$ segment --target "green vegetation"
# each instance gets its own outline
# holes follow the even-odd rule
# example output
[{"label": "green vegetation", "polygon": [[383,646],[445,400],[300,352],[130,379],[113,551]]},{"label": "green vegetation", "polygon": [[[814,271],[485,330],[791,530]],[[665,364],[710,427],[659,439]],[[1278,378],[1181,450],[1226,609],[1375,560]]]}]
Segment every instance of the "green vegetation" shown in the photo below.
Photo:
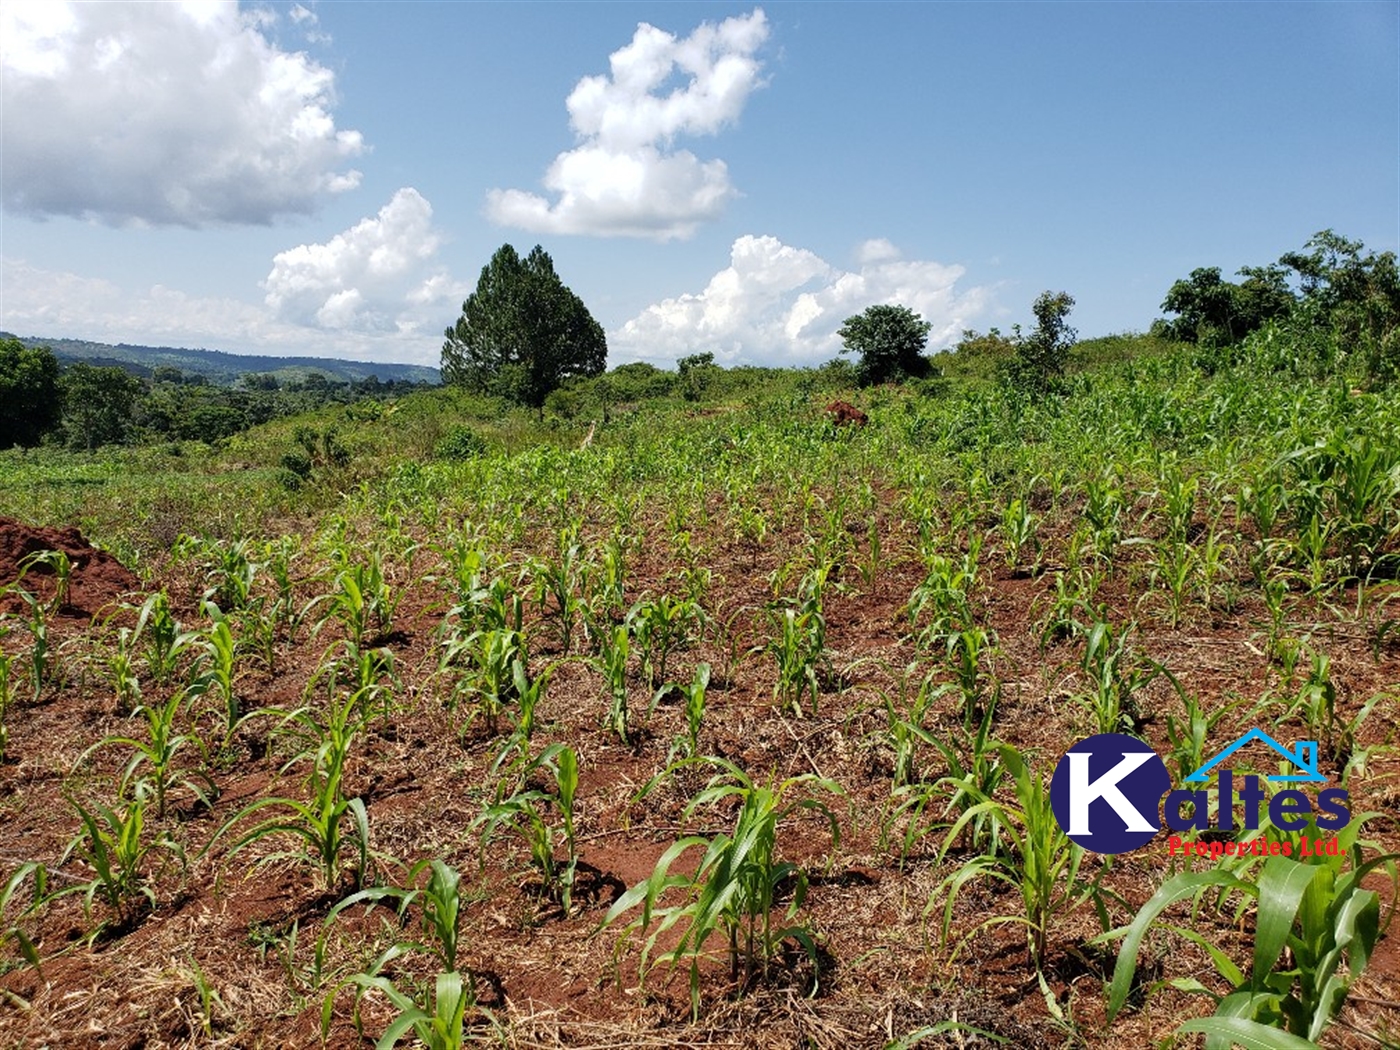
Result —
[{"label": "green vegetation", "polygon": [[7,407],[0,424],[0,449],[9,448],[15,445],[30,446],[37,444],[45,433],[56,427],[61,417],[62,400],[58,360],[48,348],[27,348],[16,339],[0,339],[0,403]]},{"label": "green vegetation", "polygon": [[604,333],[580,299],[566,287],[554,271],[552,259],[538,244],[523,260],[508,243],[499,249],[481,273],[475,290],[464,303],[461,317],[446,333],[441,356],[444,382],[536,407],[567,378],[597,376],[604,371],[607,351]]},{"label": "green vegetation", "polygon": [[[878,1037],[895,1045],[982,1028],[1010,1045],[1157,1045],[1195,1032],[1262,1045],[1326,1045],[1338,1025],[1388,1039],[1377,1011],[1393,884],[1396,826],[1361,816],[1392,798],[1396,664],[1400,643],[1400,398],[1378,363],[1392,346],[1385,259],[1324,239],[1289,272],[1304,275],[1290,305],[1232,342],[1229,325],[1193,342],[1127,333],[1074,343],[1067,294],[1041,295],[1032,332],[968,334],[933,379],[865,388],[849,363],[802,371],[722,367],[701,353],[670,372],[640,364],[562,380],[543,397],[451,386],[276,418],[212,443],[16,448],[0,452],[0,512],[40,526],[75,524],[139,574],[99,588],[83,559],[31,554],[0,596],[1,943],[0,986],[51,1041],[79,1042],[62,997],[94,981],[93,937],[120,939],[113,1001],[184,1003],[181,1020],[92,1008],[125,1037],[297,1041],[319,1004],[326,1041],[622,1045],[641,1020],[697,1018],[675,1041],[744,1043],[756,1018],[796,1046],[822,1022],[843,1033],[869,1025],[870,988],[890,988]],[[1059,753],[1089,732],[1137,734],[1182,777],[1253,724],[1283,741],[1315,740],[1324,776],[1349,788],[1358,815],[1333,852],[1301,857],[1297,832],[1225,830],[1219,840],[1289,839],[1293,855],[1190,868],[1155,843],[1119,861],[1086,855],[1053,820],[1045,787]],[[821,408],[833,395],[858,401],[868,426],[833,428]],[[577,1024],[553,1004],[583,996],[601,1019]],[[251,986],[273,1006],[254,1010],[231,990]]]},{"label": "green vegetation", "polygon": [[918,378],[928,374],[930,367],[924,353],[931,324],[904,306],[877,305],[869,308],[862,314],[847,318],[838,332],[843,342],[841,353],[854,351],[861,356],[856,369],[857,379],[864,385]]}]

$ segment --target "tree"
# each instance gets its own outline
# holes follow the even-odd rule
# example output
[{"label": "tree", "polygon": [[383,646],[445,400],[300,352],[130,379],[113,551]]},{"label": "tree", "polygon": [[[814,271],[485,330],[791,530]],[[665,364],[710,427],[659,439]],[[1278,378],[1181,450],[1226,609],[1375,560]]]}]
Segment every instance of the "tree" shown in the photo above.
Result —
[{"label": "tree", "polygon": [[90,450],[99,445],[123,441],[132,423],[137,399],[145,389],[140,379],[118,367],[95,367],[82,362],[69,367],[62,377],[66,409],[64,419],[70,446]]},{"label": "tree", "polygon": [[0,413],[0,450],[14,445],[31,446],[38,444],[43,435],[58,425],[62,410],[62,395],[59,364],[52,350],[47,347],[27,348],[17,339],[0,339],[0,405],[5,406]]},{"label": "tree", "polygon": [[687,401],[698,401],[702,399],[713,379],[723,370],[714,364],[715,356],[711,351],[681,357],[677,362],[677,366],[682,395]]},{"label": "tree", "polygon": [[1046,393],[1053,389],[1064,373],[1070,349],[1076,341],[1077,333],[1067,325],[1066,319],[1075,304],[1073,297],[1066,293],[1045,291],[1035,301],[1032,308],[1037,320],[1037,327],[1027,336],[1017,341],[1015,355],[1007,364],[1007,377],[1013,386],[1035,393]]},{"label": "tree", "polygon": [[1176,319],[1154,323],[1154,333],[1174,340],[1209,346],[1224,346],[1236,343],[1271,319],[1286,316],[1296,302],[1282,267],[1271,265],[1262,267],[1244,267],[1237,273],[1246,279],[1238,284],[1223,280],[1219,267],[1204,267],[1193,270],[1188,279],[1177,281],[1170,287],[1161,307],[1163,311],[1178,314]]},{"label": "tree", "polygon": [[1362,254],[1364,243],[1347,240],[1329,229],[1315,234],[1304,247],[1312,251],[1287,253],[1279,261],[1299,274],[1305,306],[1310,307],[1310,317],[1330,325],[1339,341],[1352,353],[1358,354],[1372,383],[1385,384],[1400,379],[1400,269],[1394,252]]},{"label": "tree", "polygon": [[842,353],[857,351],[861,356],[856,375],[863,386],[926,376],[931,370],[931,365],[923,355],[931,325],[907,307],[895,305],[874,305],[861,314],[847,318],[838,332],[843,341]]},{"label": "tree", "polygon": [[557,277],[551,258],[538,244],[523,261],[511,244],[502,245],[482,271],[475,291],[463,304],[462,315],[453,327],[446,329],[441,361],[443,382],[496,394],[539,408],[547,395],[567,378],[599,376],[605,369],[607,350],[604,331],[577,296]]},{"label": "tree", "polygon": [[164,383],[179,384],[183,382],[183,373],[181,369],[174,366],[163,365],[154,367],[150,377],[153,383]]}]

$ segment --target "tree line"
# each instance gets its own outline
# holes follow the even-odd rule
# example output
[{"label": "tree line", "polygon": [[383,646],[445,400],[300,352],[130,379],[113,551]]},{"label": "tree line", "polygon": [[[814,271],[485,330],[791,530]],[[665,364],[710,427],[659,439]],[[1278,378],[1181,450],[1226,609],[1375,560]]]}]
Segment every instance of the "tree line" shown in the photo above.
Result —
[{"label": "tree line", "polygon": [[213,386],[205,377],[168,366],[156,367],[146,379],[118,366],[96,366],[81,362],[63,368],[50,347],[27,347],[17,339],[0,339],[0,428],[0,449],[53,443],[76,449],[92,449],[105,445],[190,440],[217,441],[262,423],[337,403],[346,404],[398,396],[427,384],[369,378],[353,383],[335,382],[316,372],[289,383],[267,373],[244,375],[236,387]]}]

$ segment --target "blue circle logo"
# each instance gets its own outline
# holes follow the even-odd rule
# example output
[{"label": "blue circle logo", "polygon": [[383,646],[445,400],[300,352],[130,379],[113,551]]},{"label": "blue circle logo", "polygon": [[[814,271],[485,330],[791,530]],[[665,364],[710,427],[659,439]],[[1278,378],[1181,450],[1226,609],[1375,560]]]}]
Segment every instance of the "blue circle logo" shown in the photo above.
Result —
[{"label": "blue circle logo", "polygon": [[1057,820],[1070,839],[1087,850],[1102,854],[1121,854],[1147,845],[1161,829],[1159,803],[1172,784],[1165,762],[1142,740],[1123,734],[1098,734],[1073,745],[1058,762],[1050,784],[1051,808]]}]

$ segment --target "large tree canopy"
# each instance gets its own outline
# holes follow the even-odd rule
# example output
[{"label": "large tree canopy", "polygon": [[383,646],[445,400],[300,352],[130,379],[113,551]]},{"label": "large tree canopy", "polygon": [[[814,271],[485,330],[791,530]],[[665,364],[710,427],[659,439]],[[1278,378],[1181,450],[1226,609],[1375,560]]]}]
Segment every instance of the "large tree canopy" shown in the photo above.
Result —
[{"label": "large tree canopy", "polygon": [[49,347],[26,348],[18,339],[0,339],[0,407],[0,450],[14,445],[31,446],[38,444],[43,435],[59,423],[62,410],[62,397],[59,362]]},{"label": "large tree canopy", "polygon": [[607,349],[604,331],[580,300],[556,275],[550,256],[538,245],[522,260],[512,245],[503,245],[482,270],[475,292],[464,302],[462,316],[445,334],[441,363],[444,382],[498,394],[536,407],[567,378],[598,376],[605,370]]},{"label": "large tree canopy", "polygon": [[119,367],[97,367],[81,362],[72,365],[63,373],[62,382],[66,409],[64,423],[70,447],[92,449],[99,445],[124,441],[133,426],[136,405],[144,390],[141,380]]},{"label": "large tree canopy", "polygon": [[864,313],[847,318],[837,333],[843,341],[842,353],[854,351],[862,355],[857,370],[858,380],[864,385],[922,377],[930,372],[932,366],[923,355],[931,325],[918,314],[906,307],[898,305],[876,305],[868,308]]}]

